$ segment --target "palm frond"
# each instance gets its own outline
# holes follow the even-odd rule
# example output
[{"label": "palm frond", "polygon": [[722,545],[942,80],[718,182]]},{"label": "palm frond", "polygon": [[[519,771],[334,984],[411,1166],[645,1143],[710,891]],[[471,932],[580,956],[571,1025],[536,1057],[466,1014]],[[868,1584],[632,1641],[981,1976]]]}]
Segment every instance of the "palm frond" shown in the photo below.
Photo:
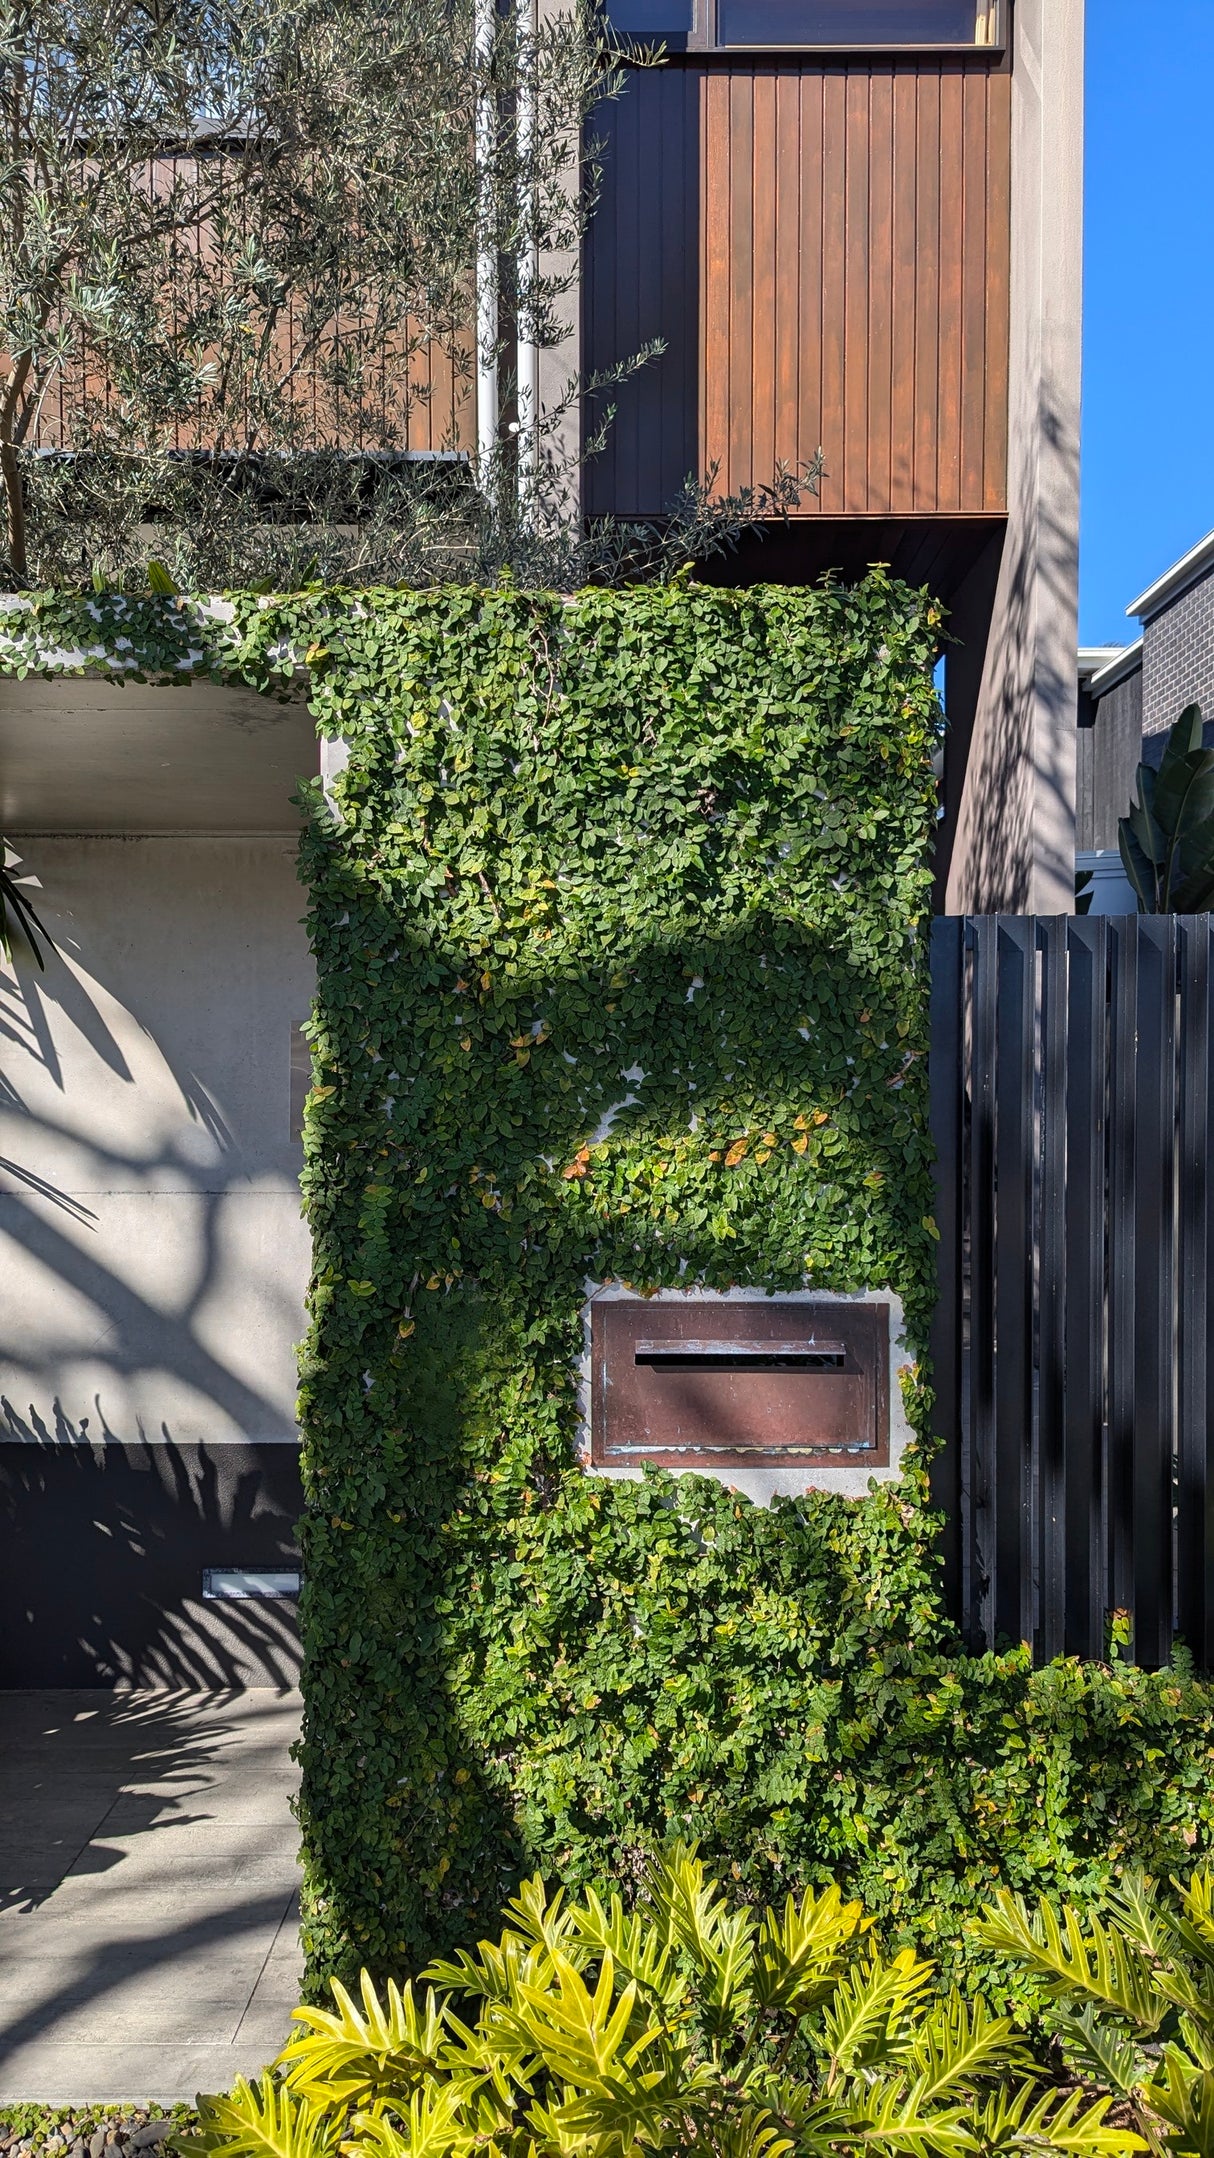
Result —
[{"label": "palm frond", "polygon": [[958,2097],[971,2091],[978,2080],[1013,2069],[1026,2069],[1032,2062],[1023,2038],[1017,2033],[1010,2018],[992,2016],[981,2000],[967,2001],[954,1990],[947,2000],[934,2006],[926,2016],[909,2053],[909,2069],[918,2079],[926,2098]]},{"label": "palm frond", "polygon": [[1073,2158],[1125,2158],[1150,2146],[1133,2131],[1108,2125],[1109,2099],[1092,2100],[1090,2094],[1078,2089],[1061,2094],[1035,2080],[1000,2089],[982,2102],[974,2111],[973,2123],[979,2149],[993,2158],[999,2153],[1063,2151]]},{"label": "palm frond", "polygon": [[904,2154],[908,2158],[960,2158],[976,2149],[967,2108],[961,2104],[943,2107],[933,2106],[920,2082],[899,2077],[849,2092],[851,2115],[839,2139],[845,2144],[875,2145],[884,2152]]},{"label": "palm frond", "polygon": [[1080,2071],[1106,2085],[1121,2097],[1128,2097],[1142,2082],[1146,2073],[1145,2059],[1139,2048],[1120,2026],[1101,2016],[1094,2004],[1087,2001],[1077,2013],[1067,2015],[1060,2021],[1059,2034],[1068,2057]]},{"label": "palm frond", "polygon": [[0,955],[11,964],[14,956],[14,934],[26,944],[39,969],[45,971],[42,944],[54,950],[54,941],[40,919],[25,889],[5,859],[5,843],[0,837]]},{"label": "palm frond", "polygon": [[760,1927],[756,1951],[754,1989],[759,2005],[801,2016],[829,1996],[837,1981],[845,1957],[853,1953],[871,1924],[858,1901],[846,1901],[835,1884],[822,1891],[808,1889],[798,1904],[790,1894],[780,1915],[769,1910]]},{"label": "palm frond", "polygon": [[1145,2094],[1148,2103],[1170,2131],[1164,2138],[1167,2147],[1190,2158],[1214,2158],[1214,2072],[1196,2068],[1172,2045],[1165,2049],[1161,2075],[1157,2075],[1147,2087]]},{"label": "palm frond", "polygon": [[594,1991],[568,1958],[558,1952],[551,1957],[555,1987],[519,1984],[519,2007],[511,2013],[499,2012],[494,2024],[504,2027],[513,2021],[523,2042],[541,2055],[550,2074],[579,2087],[593,2086],[633,2065],[647,2047],[657,2042],[659,2033],[652,2029],[630,2042],[630,2026],[637,1993],[635,1982],[629,1981],[617,1995],[612,1956],[605,1954]]},{"label": "palm frond", "polygon": [[457,2158],[473,2149],[478,2140],[475,2126],[463,2121],[461,2091],[451,2084],[414,2091],[405,2105],[393,2109],[391,2116],[381,2111],[356,2116],[350,2135],[342,2144],[343,2158]]},{"label": "palm frond", "polygon": [[[571,1912],[571,1939],[597,1955],[610,1954],[618,1970],[635,1981],[640,1989],[657,1997],[668,2010],[674,2009],[683,1994],[683,1982],[673,1962],[673,1948],[639,1913],[625,1914],[619,1894],[613,1894],[606,1908],[592,1889],[583,1904]],[[571,1947],[566,1943],[566,1952],[572,1954]]]}]

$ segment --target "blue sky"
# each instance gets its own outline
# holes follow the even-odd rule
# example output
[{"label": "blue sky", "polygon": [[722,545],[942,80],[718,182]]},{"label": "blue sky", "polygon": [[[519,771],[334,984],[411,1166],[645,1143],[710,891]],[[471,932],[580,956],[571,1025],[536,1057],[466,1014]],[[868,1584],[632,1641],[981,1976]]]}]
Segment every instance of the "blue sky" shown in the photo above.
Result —
[{"label": "blue sky", "polygon": [[1137,632],[1124,618],[1125,605],[1214,525],[1214,188],[1210,184],[1214,113],[1214,0],[1087,0],[1088,47],[1085,356],[1082,492],[1081,637],[1085,643],[1120,642]]}]

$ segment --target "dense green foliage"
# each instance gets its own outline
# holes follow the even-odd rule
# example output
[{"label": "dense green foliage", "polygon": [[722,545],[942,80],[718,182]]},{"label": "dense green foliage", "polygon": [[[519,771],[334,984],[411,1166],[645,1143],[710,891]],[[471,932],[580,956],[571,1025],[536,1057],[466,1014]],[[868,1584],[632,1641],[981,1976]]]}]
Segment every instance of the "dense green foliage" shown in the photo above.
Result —
[{"label": "dense green foliage", "polygon": [[936,617],[879,575],[854,592],[588,591],[569,604],[516,593],[408,595],[334,613],[311,655],[315,710],[350,743],[337,825],[319,814],[303,844],[319,982],[305,1190],[316,1252],[302,1398],[310,1511],[305,1526],[308,1698],[303,1800],[313,1971],[415,1964],[481,1926],[534,1859],[577,1881],[623,1865],[643,1842],[711,1825],[745,1863],[804,1869],[803,1816],[821,1817],[817,1739],[848,1634],[846,1574],[864,1576],[854,1623],[867,1635],[880,1605],[932,1608],[929,1563],[914,1539],[915,1489],[853,1517],[826,1498],[763,1514],[709,1483],[591,1481],[577,1465],[575,1371],[586,1282],[896,1288],[921,1335],[931,1291],[931,1190],[924,1118],[926,845],[934,808]]},{"label": "dense green foliage", "polygon": [[882,2158],[992,2158],[1057,2150],[1078,2158],[1127,2158],[1146,2143],[1108,2119],[1111,2100],[1045,2084],[1010,2020],[932,1988],[932,1967],[909,1950],[884,1957],[861,1906],[830,1886],[761,1913],[734,1906],[694,1853],[679,1845],[649,1861],[633,1909],[617,1894],[576,1904],[533,1877],[508,1905],[500,1937],[431,1967],[427,1992],[390,1982],[384,1999],[363,1972],[360,2005],[335,1981],[336,2010],[299,2008],[296,2033],[255,2087],[240,2080],[230,2096],[200,2100],[201,2133],[176,2145],[183,2158],[325,2158],[337,2148],[352,2158],[627,2158],[665,2151],[683,2158],[822,2158],[871,2149]]},{"label": "dense green foliage", "polygon": [[1059,1915],[1048,1902],[1031,1912],[1023,1899],[1003,1892],[979,1929],[990,1946],[1031,1969],[1054,2006],[1052,2028],[1070,2072],[1118,2101],[1152,2152],[1172,2151],[1188,2158],[1211,2158],[1214,2153],[1214,1871],[1197,1871],[1185,1887],[1161,1894],[1152,1879],[1133,1870],[1120,1882],[1104,1916],[1086,1923],[1071,1905]]},{"label": "dense green foliage", "polygon": [[[600,1483],[575,1466],[572,1378],[584,1277],[718,1281],[893,1283],[920,1341],[930,1294],[922,918],[935,714],[926,673],[937,629],[916,598],[876,577],[854,593],[591,592],[569,607],[513,592],[239,597],[230,605],[39,598],[9,618],[0,661],[6,672],[127,669],[132,679],[222,675],[286,696],[306,658],[320,723],[352,743],[338,825],[319,809],[304,842],[320,981],[307,1184],[318,1262],[305,1373],[308,1708],[303,1806],[312,1987],[329,1971],[402,1973],[477,1937],[527,1871],[579,1885],[635,1877],[644,1849],[685,1834],[757,1901],[832,1878],[865,1900],[892,1946],[914,1940],[956,1974],[996,1962],[962,1927],[997,1885],[1092,1904],[1126,1862],[1174,1873],[1214,1832],[1214,1689],[1187,1673],[961,1655],[939,1607],[930,1518],[917,1468],[857,1506],[825,1495],[761,1510],[707,1480]],[[582,1160],[605,1104],[636,1096]]]}]

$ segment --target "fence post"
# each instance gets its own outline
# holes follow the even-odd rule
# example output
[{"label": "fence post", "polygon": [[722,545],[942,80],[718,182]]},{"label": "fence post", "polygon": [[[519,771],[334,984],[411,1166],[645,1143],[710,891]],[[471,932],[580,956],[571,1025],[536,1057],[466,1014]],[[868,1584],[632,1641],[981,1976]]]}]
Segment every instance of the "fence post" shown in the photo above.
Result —
[{"label": "fence post", "polygon": [[1133,1474],[1134,1655],[1136,1660],[1154,1668],[1168,1661],[1173,1637],[1173,1494],[1175,1323],[1173,1231],[1176,1119],[1175,1059],[1176,917],[1143,917],[1139,924],[1136,1049],[1132,1073],[1134,1096],[1134,1200],[1132,1222],[1135,1268]]},{"label": "fence post", "polygon": [[962,1372],[962,1255],[964,1208],[964,1040],[963,1025],[964,919],[936,918],[931,927],[930,959],[931,981],[930,1128],[934,1151],[935,1221],[937,1228],[937,1298],[930,1340],[936,1450],[929,1470],[932,1506],[942,1514],[943,1591],[947,1610],[964,1626],[968,1600],[963,1579]]},{"label": "fence post", "polygon": [[1180,1143],[1177,1238],[1178,1338],[1177,1527],[1178,1631],[1203,1669],[1214,1669],[1214,1407],[1209,1395],[1214,1366],[1214,1214],[1209,1187],[1214,1148],[1211,968],[1211,917],[1198,915],[1180,920]]},{"label": "fence post", "polygon": [[1018,917],[997,917],[998,997],[996,1020],[995,1129],[995,1326],[996,1330],[994,1491],[995,1511],[995,1631],[1018,1642],[1034,1640],[1036,1611],[1033,1539],[1034,1348],[1034,1253],[1033,1160],[1036,1006],[1036,942],[1034,921]]},{"label": "fence post", "polygon": [[1065,1469],[1065,1653],[1097,1659],[1104,1654],[1105,1578],[1103,1525],[1105,1409],[1105,1259],[1108,1017],[1108,933],[1105,918],[1073,918],[1067,927],[1070,950],[1066,1091],[1066,1215]]},{"label": "fence post", "polygon": [[1036,1538],[1040,1575],[1035,1646],[1044,1661],[1063,1654],[1066,1631],[1066,1429],[1068,1301],[1069,1281],[1066,1238],[1068,1016],[1068,917],[1056,917],[1037,925],[1042,953],[1040,1112],[1041,1179],[1037,1239],[1039,1249]]}]

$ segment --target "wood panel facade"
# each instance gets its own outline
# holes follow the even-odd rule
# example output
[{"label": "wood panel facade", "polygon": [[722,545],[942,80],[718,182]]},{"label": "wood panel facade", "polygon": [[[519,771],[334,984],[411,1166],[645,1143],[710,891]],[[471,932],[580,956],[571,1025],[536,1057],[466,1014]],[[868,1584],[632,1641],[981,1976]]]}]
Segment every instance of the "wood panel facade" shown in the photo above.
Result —
[{"label": "wood panel facade", "polygon": [[585,331],[588,366],[599,367],[658,336],[669,348],[621,393],[614,443],[590,473],[591,509],[658,513],[684,476],[716,468],[722,492],[760,484],[824,448],[828,476],[805,514],[829,517],[1001,516],[1007,509],[1011,78],[999,65],[963,58],[810,62],[690,60],[638,75],[607,116],[606,192],[588,242]]},{"label": "wood panel facade", "polygon": [[[326,324],[321,352],[306,349],[317,342],[306,327],[303,300],[281,316],[273,344],[283,377],[291,380],[302,433],[308,443],[371,451],[387,450],[426,454],[475,448],[476,433],[474,340],[471,329],[454,351],[423,335],[423,324],[407,321],[394,356],[381,360],[378,383],[372,380],[357,403],[342,392],[339,361],[343,352],[343,317]],[[107,378],[102,358],[86,349],[78,351],[53,381],[39,408],[28,446],[41,449],[74,449],[81,445],[81,419],[87,407],[119,403],[119,394]],[[196,411],[185,411],[166,431],[165,446],[180,452],[215,446],[215,419],[203,398]],[[197,168],[188,157],[169,154],[149,160],[145,170],[149,195],[168,193],[179,178],[188,187]],[[193,243],[203,260],[211,253],[206,227],[198,228]]]}]

